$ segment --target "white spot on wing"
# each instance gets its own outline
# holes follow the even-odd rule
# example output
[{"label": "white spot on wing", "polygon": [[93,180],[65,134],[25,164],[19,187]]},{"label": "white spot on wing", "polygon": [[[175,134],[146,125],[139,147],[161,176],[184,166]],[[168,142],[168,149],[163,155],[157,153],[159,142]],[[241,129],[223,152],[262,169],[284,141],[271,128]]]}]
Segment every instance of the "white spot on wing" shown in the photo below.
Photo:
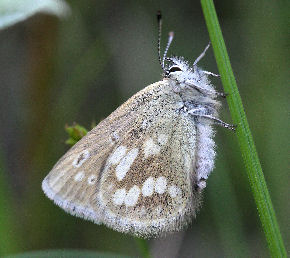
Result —
[{"label": "white spot on wing", "polygon": [[160,146],[159,146],[156,144],[154,142],[152,138],[150,138],[146,140],[144,144],[144,150],[145,158],[146,158],[152,155],[158,154],[160,151]]},{"label": "white spot on wing", "polygon": [[175,185],[171,185],[168,190],[169,194],[171,198],[174,198],[181,194],[181,192],[180,188],[179,188]]},{"label": "white spot on wing", "polygon": [[149,177],[143,184],[142,189],[142,194],[145,196],[151,196],[153,194],[154,190],[154,179],[153,177]]},{"label": "white spot on wing", "polygon": [[127,207],[131,206],[135,206],[138,200],[140,193],[140,188],[138,186],[134,185],[128,192],[124,200],[125,204]]},{"label": "white spot on wing", "polygon": [[122,205],[124,201],[125,195],[126,197],[126,192],[125,188],[121,188],[123,189],[118,189],[114,194],[112,198],[114,204],[117,205]]},{"label": "white spot on wing", "polygon": [[160,177],[156,180],[155,189],[155,191],[159,194],[163,194],[166,190],[167,185],[167,181],[165,177],[162,176]]},{"label": "white spot on wing", "polygon": [[90,154],[88,150],[85,150],[80,153],[79,154],[73,161],[72,165],[77,168],[79,168],[90,156]]},{"label": "white spot on wing", "polygon": [[96,179],[97,179],[96,175],[93,175],[93,174],[89,176],[87,180],[88,184],[91,185],[95,184],[96,183]]},{"label": "white spot on wing", "polygon": [[127,154],[120,162],[116,168],[116,175],[118,180],[120,181],[124,178],[126,174],[129,170],[132,164],[136,158],[138,154],[138,148],[133,148],[135,149],[130,150]]},{"label": "white spot on wing", "polygon": [[166,144],[168,140],[168,136],[164,134],[159,134],[158,137],[158,143],[161,145],[165,145]]},{"label": "white spot on wing", "polygon": [[74,180],[77,182],[83,181],[82,180],[84,177],[84,171],[82,171],[78,172],[74,177]]},{"label": "white spot on wing", "polygon": [[127,151],[127,148],[124,146],[119,146],[114,152],[111,156],[109,162],[114,165],[119,163],[120,161],[125,155]]}]

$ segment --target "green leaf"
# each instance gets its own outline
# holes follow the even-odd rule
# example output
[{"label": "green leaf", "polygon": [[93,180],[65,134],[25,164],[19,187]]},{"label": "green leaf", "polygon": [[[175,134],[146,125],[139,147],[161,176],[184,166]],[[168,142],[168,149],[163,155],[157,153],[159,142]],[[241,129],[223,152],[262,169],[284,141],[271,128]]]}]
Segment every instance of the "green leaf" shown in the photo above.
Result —
[{"label": "green leaf", "polygon": [[25,0],[27,1],[19,0],[0,0],[0,29],[6,28],[6,27],[14,25],[14,24],[25,20],[37,13],[44,13],[57,16],[61,18],[69,14],[70,10],[69,6],[62,0]]},{"label": "green leaf", "polygon": [[73,124],[75,125],[71,126],[66,125],[65,129],[69,136],[69,140],[68,138],[65,143],[72,146],[76,143],[83,137],[87,134],[88,131],[83,127],[78,124]]},{"label": "green leaf", "polygon": [[236,133],[246,168],[252,191],[256,204],[261,222],[267,239],[269,249],[273,257],[286,257],[286,253],[283,241],[279,229],[275,214],[260,163],[249,126],[247,120],[239,93],[234,75],[231,66],[218,20],[214,5],[212,0],[201,0],[201,3],[212,44],[218,67],[225,92],[229,94],[227,98],[228,103],[232,118],[237,127]]}]

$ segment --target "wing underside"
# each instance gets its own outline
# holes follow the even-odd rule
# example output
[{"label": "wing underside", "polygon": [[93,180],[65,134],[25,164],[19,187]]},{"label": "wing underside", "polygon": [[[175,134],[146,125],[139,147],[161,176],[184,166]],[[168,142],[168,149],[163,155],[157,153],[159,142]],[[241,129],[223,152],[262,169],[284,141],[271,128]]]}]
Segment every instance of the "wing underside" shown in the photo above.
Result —
[{"label": "wing underside", "polygon": [[139,110],[136,110],[135,105],[128,104],[116,111],[90,132],[64,155],[44,180],[42,187],[47,196],[69,213],[92,221],[98,224],[102,223],[118,231],[145,237],[157,236],[165,232],[178,231],[186,225],[196,213],[200,202],[200,193],[194,190],[195,179],[194,168],[196,145],[196,130],[190,118],[175,112],[175,108],[167,104],[169,110],[158,111],[159,103],[155,104],[153,99],[147,106],[139,104]]}]

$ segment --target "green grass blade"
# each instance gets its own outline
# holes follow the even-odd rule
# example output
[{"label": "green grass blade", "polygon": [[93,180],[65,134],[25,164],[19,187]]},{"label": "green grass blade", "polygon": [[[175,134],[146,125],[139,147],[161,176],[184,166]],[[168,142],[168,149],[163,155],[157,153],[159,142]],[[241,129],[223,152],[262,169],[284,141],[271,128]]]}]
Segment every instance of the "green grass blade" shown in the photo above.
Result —
[{"label": "green grass blade", "polygon": [[251,187],[258,210],[260,218],[266,237],[271,254],[274,257],[286,257],[286,253],[285,249],[270,197],[259,160],[249,126],[246,117],[235,79],[226,49],[217,17],[214,5],[212,0],[201,0],[201,3],[212,44],[218,67],[225,92],[229,94],[227,98],[228,103],[232,118],[234,123],[238,125],[236,131],[238,140],[246,168]]}]

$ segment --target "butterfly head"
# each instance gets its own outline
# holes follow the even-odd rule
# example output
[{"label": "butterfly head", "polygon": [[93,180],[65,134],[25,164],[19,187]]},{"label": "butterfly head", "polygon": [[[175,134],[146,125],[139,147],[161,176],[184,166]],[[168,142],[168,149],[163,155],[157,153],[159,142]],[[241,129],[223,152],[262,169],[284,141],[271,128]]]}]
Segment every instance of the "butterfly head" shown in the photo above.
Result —
[{"label": "butterfly head", "polygon": [[182,81],[192,76],[194,72],[194,71],[182,57],[170,57],[172,58],[167,58],[164,60],[168,62],[167,65],[164,66],[164,77],[167,78],[179,81]]},{"label": "butterfly head", "polygon": [[196,65],[197,62],[194,63],[193,66],[190,66],[187,61],[185,61],[183,57],[177,57],[175,56],[171,57],[167,57],[167,53],[171,44],[173,40],[174,34],[173,32],[169,32],[168,42],[164,51],[163,56],[161,56],[160,41],[161,43],[161,29],[162,25],[161,14],[160,11],[157,16],[159,28],[158,32],[158,52],[159,62],[163,71],[163,76],[164,78],[168,78],[178,82],[183,82],[186,80],[198,79],[199,79],[200,75],[198,71],[198,69]]}]

